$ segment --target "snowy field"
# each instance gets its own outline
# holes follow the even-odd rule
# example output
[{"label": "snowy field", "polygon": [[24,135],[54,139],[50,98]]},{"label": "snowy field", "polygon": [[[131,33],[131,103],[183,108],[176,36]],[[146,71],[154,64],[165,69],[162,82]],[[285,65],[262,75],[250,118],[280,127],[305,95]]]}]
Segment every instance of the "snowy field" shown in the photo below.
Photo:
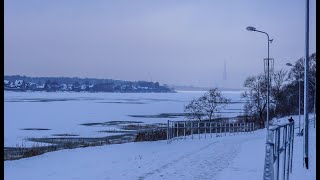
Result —
[{"label": "snowy field", "polygon": [[[47,153],[39,156],[17,160],[4,162],[4,179],[28,179],[39,180],[44,179],[48,180],[61,179],[77,179],[81,180],[94,179],[98,180],[103,179],[168,179],[180,180],[193,179],[204,180],[202,179],[219,180],[255,180],[262,179],[263,175],[266,130],[262,129],[250,134],[229,135],[221,137],[194,139],[189,138],[176,140],[172,144],[167,144],[166,141],[144,142],[140,142],[112,145],[64,150]],[[316,158],[316,149],[315,128],[310,123],[310,149],[309,153],[310,161],[310,170],[304,170],[302,163],[303,151],[303,137],[295,136],[294,142],[293,161],[293,172],[290,176],[290,180],[315,180]],[[279,121],[286,122],[288,117],[284,117]],[[297,116],[292,117],[297,120]]]},{"label": "snowy field", "polygon": [[[27,142],[23,139],[30,137],[58,137],[54,135],[68,134],[77,135],[77,137],[102,137],[112,135],[116,135],[117,133],[100,132],[108,130],[120,130],[115,126],[104,126],[100,125],[88,126],[80,125],[84,123],[103,123],[113,121],[135,121],[147,124],[160,123],[165,123],[169,120],[180,120],[184,117],[178,116],[174,118],[164,117],[151,118],[146,116],[151,115],[156,116],[163,113],[183,113],[184,106],[188,104],[193,98],[199,97],[205,93],[197,91],[193,92],[165,93],[83,93],[61,92],[16,92],[4,91],[4,146],[14,147],[23,143],[23,144],[30,147],[33,143]],[[224,117],[235,117],[241,113],[243,105],[240,97],[241,91],[225,91],[221,92],[234,103],[228,105],[226,110],[220,114]]]}]

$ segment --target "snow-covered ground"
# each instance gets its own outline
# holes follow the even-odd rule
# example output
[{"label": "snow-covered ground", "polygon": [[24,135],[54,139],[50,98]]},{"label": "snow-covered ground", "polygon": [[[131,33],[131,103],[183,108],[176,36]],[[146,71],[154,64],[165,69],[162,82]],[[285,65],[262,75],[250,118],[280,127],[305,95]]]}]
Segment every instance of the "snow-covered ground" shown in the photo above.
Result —
[{"label": "snow-covered ground", "polygon": [[[250,134],[229,135],[221,137],[206,138],[184,139],[176,140],[168,145],[166,141],[144,142],[140,142],[112,145],[64,150],[47,153],[39,156],[18,160],[4,162],[4,179],[44,179],[48,180],[53,179],[147,179],[201,179],[228,180],[232,179],[243,180],[253,180],[262,179],[263,175],[266,130],[262,129]],[[293,161],[293,172],[290,176],[290,180],[315,180],[316,159],[315,136],[316,131],[310,123],[310,149],[309,153],[310,161],[310,170],[305,170],[302,165],[303,149],[303,137],[295,136],[294,142]],[[287,117],[280,119],[280,121],[287,121]],[[297,116],[292,117],[297,121]]]},{"label": "snow-covered ground", "polygon": [[[205,93],[197,91],[191,92],[167,93],[85,93],[81,92],[77,93],[67,92],[18,92],[4,91],[4,146],[14,146],[23,144],[30,147],[33,143],[24,142],[24,139],[30,137],[52,137],[56,134],[71,134],[80,135],[77,137],[99,137],[115,135],[115,133],[100,132],[107,130],[118,130],[116,126],[85,126],[79,124],[86,123],[100,123],[112,121],[138,121],[149,124],[156,123],[165,123],[169,120],[181,120],[182,117],[172,118],[152,118],[132,117],[128,115],[157,115],[163,113],[182,113],[185,106],[193,99],[199,97]],[[233,117],[239,114],[242,109],[243,103],[235,103],[229,105],[222,115],[225,117]],[[240,102],[240,91],[224,91],[222,93],[233,101]],[[50,130],[21,130],[26,128],[42,128]]]}]

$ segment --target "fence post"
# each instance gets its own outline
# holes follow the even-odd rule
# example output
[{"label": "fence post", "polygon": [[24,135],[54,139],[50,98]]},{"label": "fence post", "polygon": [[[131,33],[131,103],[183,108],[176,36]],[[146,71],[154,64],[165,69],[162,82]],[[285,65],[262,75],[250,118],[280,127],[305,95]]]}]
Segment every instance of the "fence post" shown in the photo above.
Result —
[{"label": "fence post", "polygon": [[241,134],[244,134],[244,123],[241,123]]},{"label": "fence post", "polygon": [[193,121],[189,122],[191,123],[190,127],[191,125],[191,137],[193,140]]},{"label": "fence post", "polygon": [[167,143],[168,145],[169,135],[169,121],[168,119],[167,130]]},{"label": "fence post", "polygon": [[186,121],[184,121],[184,139],[186,139]]},{"label": "fence post", "polygon": [[176,122],[177,128],[177,137],[179,137],[179,122]]},{"label": "fence post", "polygon": [[215,123],[215,134],[217,138],[217,123]]},{"label": "fence post", "polygon": [[245,129],[247,135],[249,132],[249,128],[248,123],[245,123],[245,128],[246,130]]},{"label": "fence post", "polygon": [[247,129],[247,123],[244,123],[244,132],[246,135]]},{"label": "fence post", "polygon": [[204,126],[205,130],[204,129],[205,136],[205,140],[206,138],[206,124],[208,123],[204,122]]},{"label": "fence post", "polygon": [[210,122],[210,135],[212,139],[212,122]]},{"label": "fence post", "polygon": [[175,124],[174,120],[172,123],[172,134],[173,140],[175,137],[175,131],[174,130]]},{"label": "fence post", "polygon": [[198,121],[198,130],[199,140],[200,138],[200,121]]}]

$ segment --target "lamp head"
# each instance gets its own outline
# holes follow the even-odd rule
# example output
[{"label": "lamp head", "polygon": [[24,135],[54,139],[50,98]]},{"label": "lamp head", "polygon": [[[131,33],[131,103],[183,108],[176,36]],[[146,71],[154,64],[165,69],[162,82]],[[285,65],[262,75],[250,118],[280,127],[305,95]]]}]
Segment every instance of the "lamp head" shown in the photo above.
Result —
[{"label": "lamp head", "polygon": [[287,66],[294,66],[290,63],[286,63]]},{"label": "lamp head", "polygon": [[257,29],[251,26],[248,26],[246,29],[249,31],[255,31]]}]

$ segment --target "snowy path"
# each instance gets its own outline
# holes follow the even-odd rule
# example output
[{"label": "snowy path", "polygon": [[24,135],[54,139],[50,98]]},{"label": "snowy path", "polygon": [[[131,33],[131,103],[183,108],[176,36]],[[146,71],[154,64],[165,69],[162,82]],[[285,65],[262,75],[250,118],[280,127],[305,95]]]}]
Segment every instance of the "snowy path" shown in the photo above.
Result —
[{"label": "snowy path", "polygon": [[[5,172],[5,179],[78,179],[218,179],[223,179],[218,175],[234,163],[234,159],[243,151],[245,143],[257,140],[263,142],[265,138],[261,130],[253,134],[231,135],[231,136],[207,138],[197,139],[199,138],[174,141],[172,144],[167,144],[166,141],[149,142],[131,143],[98,147],[83,148],[70,150],[64,150],[45,154],[40,156],[14,161],[6,161],[4,170]],[[256,155],[263,157],[263,151]],[[253,163],[251,168],[256,168]],[[264,165],[260,162],[261,166]]]},{"label": "snowy path", "polygon": [[222,169],[226,168],[228,165],[239,152],[241,142],[232,140],[228,140],[223,142],[214,142],[202,147],[200,147],[193,152],[180,155],[176,158],[173,157],[171,161],[160,167],[152,171],[147,173],[143,176],[139,179],[154,179],[158,178],[165,179],[184,179],[188,178],[193,177],[193,179],[214,179]]}]

